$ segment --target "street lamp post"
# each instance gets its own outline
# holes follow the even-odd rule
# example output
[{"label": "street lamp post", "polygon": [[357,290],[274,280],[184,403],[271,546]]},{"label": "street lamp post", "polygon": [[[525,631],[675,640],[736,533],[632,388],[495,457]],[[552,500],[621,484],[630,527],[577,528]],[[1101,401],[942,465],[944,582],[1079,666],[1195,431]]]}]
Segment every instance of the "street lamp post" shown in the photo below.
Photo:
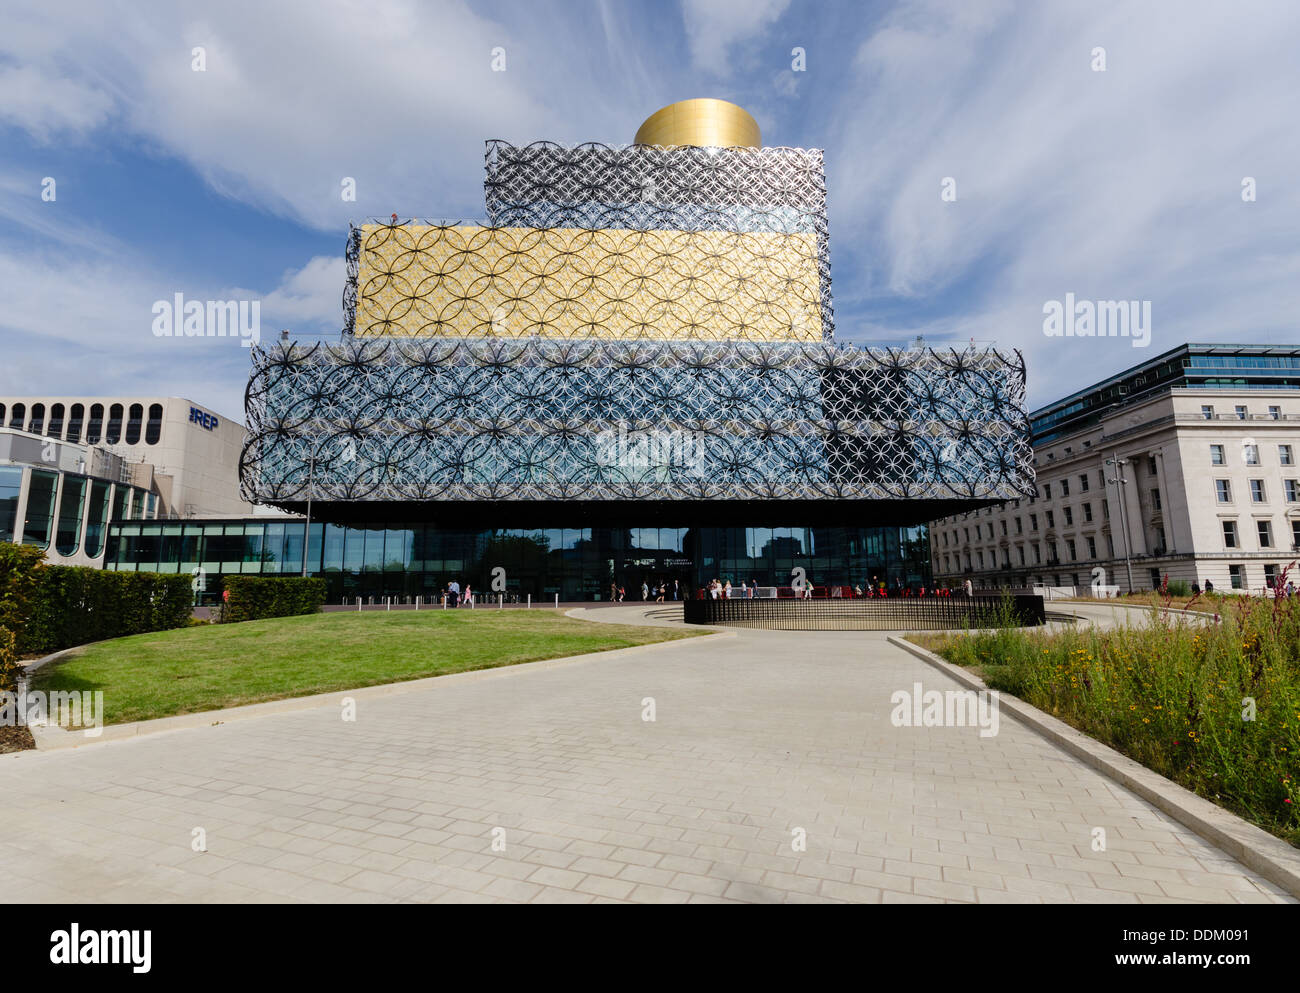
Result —
[{"label": "street lamp post", "polygon": [[1128,482],[1123,476],[1123,467],[1128,464],[1126,459],[1119,459],[1116,452],[1112,452],[1112,458],[1106,460],[1106,464],[1115,466],[1115,477],[1108,477],[1108,482],[1116,485],[1120,521],[1120,525],[1123,532],[1125,561],[1129,594],[1133,594],[1133,582],[1131,566],[1129,537],[1124,492],[1122,488]]}]

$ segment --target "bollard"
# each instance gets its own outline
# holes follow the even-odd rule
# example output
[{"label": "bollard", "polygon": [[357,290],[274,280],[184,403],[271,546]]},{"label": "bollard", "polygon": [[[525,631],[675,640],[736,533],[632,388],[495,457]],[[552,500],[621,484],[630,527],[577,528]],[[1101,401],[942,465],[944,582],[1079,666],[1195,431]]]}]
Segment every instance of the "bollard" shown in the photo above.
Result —
[{"label": "bollard", "polygon": [[442,609],[447,609],[447,598],[445,594],[441,598],[442,605]]},{"label": "bollard", "polygon": [[555,609],[558,609],[558,593],[556,593],[555,596]]},{"label": "bollard", "polygon": [[420,602],[421,598],[418,594],[415,598],[415,609],[417,612],[420,608]]},{"label": "bollard", "polygon": [[392,596],[386,598],[386,610],[391,611],[392,601]]},{"label": "bollard", "polygon": [[358,595],[357,602],[357,609],[359,613],[362,608],[362,598]]},{"label": "bollard", "polygon": [[498,604],[499,610],[503,608],[503,594],[498,594]]},{"label": "bollard", "polygon": [[531,609],[531,594],[530,592],[527,596],[527,609]]}]

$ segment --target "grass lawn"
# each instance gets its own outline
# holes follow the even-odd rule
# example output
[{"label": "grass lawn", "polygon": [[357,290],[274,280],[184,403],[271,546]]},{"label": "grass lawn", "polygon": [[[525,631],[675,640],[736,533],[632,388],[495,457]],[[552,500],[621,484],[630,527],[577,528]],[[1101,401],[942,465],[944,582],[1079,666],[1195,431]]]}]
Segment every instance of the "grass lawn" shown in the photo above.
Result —
[{"label": "grass lawn", "polygon": [[339,612],[220,625],[207,625],[121,638],[95,645],[35,673],[31,690],[104,691],[105,724],[137,721],[287,698],[659,642],[706,633],[687,629],[617,625],[578,620],[548,611],[426,611],[414,612]]}]

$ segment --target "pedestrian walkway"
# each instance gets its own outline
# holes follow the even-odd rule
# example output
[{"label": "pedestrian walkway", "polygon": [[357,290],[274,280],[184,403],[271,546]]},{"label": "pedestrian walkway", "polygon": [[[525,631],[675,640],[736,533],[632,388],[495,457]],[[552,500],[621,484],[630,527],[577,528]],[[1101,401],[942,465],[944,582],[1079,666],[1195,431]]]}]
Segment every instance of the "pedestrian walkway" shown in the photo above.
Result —
[{"label": "pedestrian walkway", "polygon": [[[737,631],[728,637],[691,639],[624,655],[545,667],[518,666],[359,703],[354,723],[334,705],[60,751],[0,756],[0,866],[15,901],[212,901],[1055,902],[1282,901],[1281,891],[1138,798],[1008,718],[992,738],[971,727],[894,727],[890,697],[897,690],[957,688],[955,683],[873,633]],[[638,621],[661,605],[622,605],[589,612],[593,620]],[[1092,850],[1097,828],[1105,831],[1105,851]]]}]

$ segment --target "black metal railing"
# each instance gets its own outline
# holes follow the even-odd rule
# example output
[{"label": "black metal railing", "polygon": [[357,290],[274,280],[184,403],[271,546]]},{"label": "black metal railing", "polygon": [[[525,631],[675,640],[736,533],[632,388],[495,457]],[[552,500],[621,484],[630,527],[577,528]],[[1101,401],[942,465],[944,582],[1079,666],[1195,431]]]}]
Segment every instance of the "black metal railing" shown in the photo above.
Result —
[{"label": "black metal railing", "polygon": [[1013,594],[1006,597],[991,596],[789,599],[697,599],[684,601],[685,623],[785,630],[927,630],[960,629],[991,626],[1000,619],[1004,600],[1016,623],[1025,626],[1042,625],[1045,620],[1043,596],[1029,594]]}]

